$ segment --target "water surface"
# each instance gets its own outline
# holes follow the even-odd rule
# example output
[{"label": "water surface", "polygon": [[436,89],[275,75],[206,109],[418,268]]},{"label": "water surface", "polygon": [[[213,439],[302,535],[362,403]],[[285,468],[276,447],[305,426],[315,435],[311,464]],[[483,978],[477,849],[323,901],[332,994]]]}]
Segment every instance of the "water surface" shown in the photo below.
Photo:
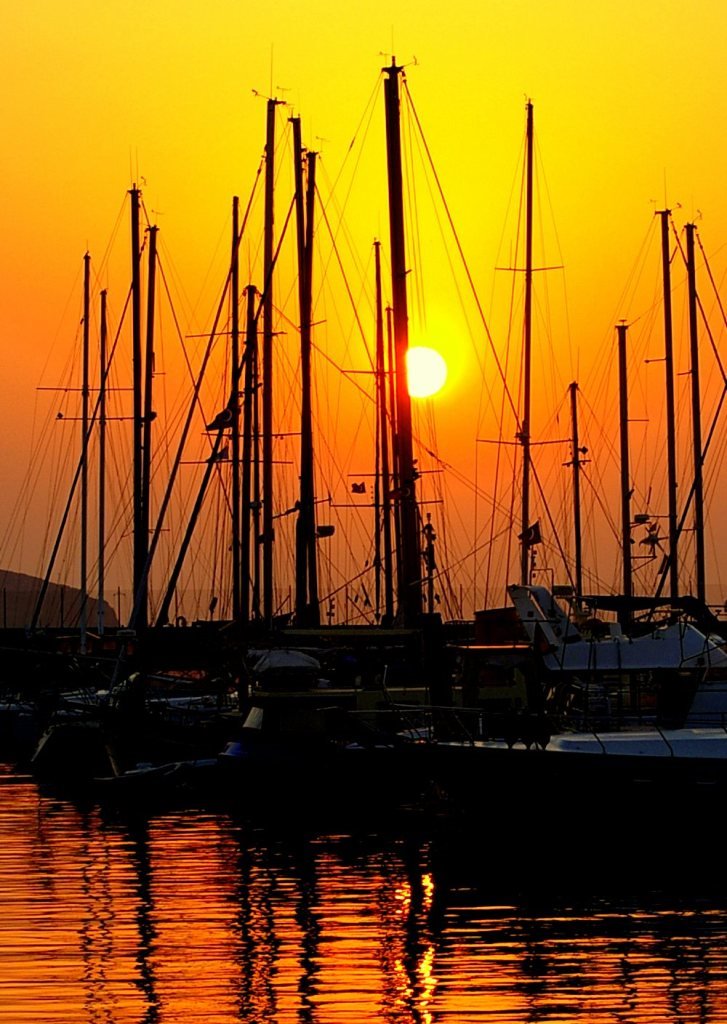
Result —
[{"label": "water surface", "polygon": [[645,849],[624,843],[599,851],[580,847],[577,832],[553,850],[553,836],[506,833],[449,822],[406,821],[355,830],[289,827],[282,821],[262,827],[222,809],[169,808],[131,814],[46,794],[7,767],[0,777],[0,1022],[147,1024],[230,1024],[237,1021],[324,1024],[340,1022],[571,1022],[575,1024],[727,1021],[727,904],[719,850],[693,837],[673,851],[660,842]]}]

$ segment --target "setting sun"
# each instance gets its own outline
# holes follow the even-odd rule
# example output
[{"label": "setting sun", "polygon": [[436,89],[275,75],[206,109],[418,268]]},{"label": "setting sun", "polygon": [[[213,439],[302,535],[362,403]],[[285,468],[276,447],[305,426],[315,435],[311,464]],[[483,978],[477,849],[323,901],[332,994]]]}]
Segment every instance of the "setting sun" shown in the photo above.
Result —
[{"label": "setting sun", "polygon": [[425,398],[436,394],[444,386],[447,376],[447,365],[440,353],[431,348],[423,346],[417,346],[409,349],[407,355],[408,388],[411,396],[415,398]]}]

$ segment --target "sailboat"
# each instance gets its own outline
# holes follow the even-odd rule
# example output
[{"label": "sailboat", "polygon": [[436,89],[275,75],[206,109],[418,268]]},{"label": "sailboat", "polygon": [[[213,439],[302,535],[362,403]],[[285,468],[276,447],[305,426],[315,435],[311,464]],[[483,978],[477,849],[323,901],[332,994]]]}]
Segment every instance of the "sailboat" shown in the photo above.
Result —
[{"label": "sailboat", "polygon": [[[299,204],[299,260],[303,386],[301,484],[297,538],[296,624],[285,629],[272,647],[251,643],[245,660],[248,667],[247,698],[239,735],[221,752],[220,761],[236,788],[249,798],[252,783],[257,794],[293,802],[335,799],[353,807],[368,798],[377,802],[419,792],[426,777],[418,763],[417,706],[430,702],[430,685],[441,665],[434,652],[439,640],[433,617],[423,613],[421,551],[416,472],[412,448],[411,408],[406,375],[408,340],[407,285],[398,86],[403,69],[394,58],[384,73],[393,305],[391,323],[392,467],[381,483],[388,506],[393,504],[393,530],[382,520],[388,550],[384,552],[387,619],[394,611],[391,532],[397,537],[396,610],[391,623],[363,627],[325,626],[320,623],[315,585],[315,527],[313,513],[309,379],[311,301],[310,284],[313,203]],[[384,406],[383,327],[379,250],[376,246],[377,320],[377,431],[386,438],[390,428]],[[297,196],[302,197],[302,151],[296,122],[296,166]],[[307,165],[310,196],[312,167]]]},{"label": "sailboat", "polygon": [[[572,815],[592,814],[597,822],[604,811],[634,810],[637,817],[654,808],[664,810],[685,801],[700,813],[713,812],[727,789],[727,648],[723,623],[705,605],[701,466],[704,459],[700,431],[693,250],[693,226],[687,231],[694,441],[697,596],[680,596],[677,572],[677,540],[686,515],[677,524],[673,413],[669,417],[669,552],[656,595],[637,597],[632,593],[630,479],[628,453],[625,359],[626,323],[618,324],[621,417],[623,565],[623,595],[587,598],[579,590],[534,585],[524,570],[522,581],[507,588],[516,618],[510,621],[508,658],[509,680],[530,678],[530,689],[512,687],[506,715],[490,714],[484,696],[492,680],[481,677],[471,709],[459,710],[446,735],[435,743],[436,777],[444,792],[469,809],[497,806],[504,814],[531,815],[541,823],[551,807],[567,805]],[[662,211],[662,252],[664,269],[668,408],[673,400],[667,211]],[[491,671],[497,649],[492,645],[471,651]],[[598,609],[618,614],[615,622],[596,617]],[[669,572],[670,597],[659,595]],[[654,619],[664,609],[664,621]]]},{"label": "sailboat", "polygon": [[[550,829],[561,816],[585,839],[584,828],[639,828],[678,808],[679,820],[699,822],[699,815],[717,813],[727,792],[727,655],[723,638],[704,624],[681,619],[624,634],[618,624],[580,617],[580,625],[546,587],[514,585],[508,589],[527,640],[528,664],[542,701],[498,718],[479,708],[460,708],[431,748],[432,772],[445,803],[463,813],[484,815],[499,828],[513,824]],[[655,605],[654,599],[643,599],[644,608]],[[685,599],[684,606],[700,606]]]},{"label": "sailboat", "polygon": [[[244,353],[239,353],[238,290],[240,228],[234,215],[233,252],[229,277],[233,311],[233,349],[229,399],[222,412],[207,424],[212,450],[154,625],[150,622],[149,579],[180,457],[176,458],[154,529],[149,519],[149,435],[141,428],[150,422],[148,360],[141,359],[138,301],[134,303],[135,422],[141,424],[134,443],[135,458],[134,603],[129,625],[140,655],[124,651],[117,664],[104,712],[94,722],[103,750],[114,729],[114,776],[126,778],[133,752],[154,760],[160,753],[136,743],[143,732],[164,734],[146,683],[163,683],[164,674],[149,667],[149,653],[156,662],[163,654],[174,593],[204,498],[228,437],[231,442],[233,474],[232,505],[233,622],[205,635],[237,679],[243,738],[228,745],[220,761],[229,767],[246,767],[251,752],[277,766],[275,774],[289,786],[292,760],[303,743],[305,765],[335,759],[327,774],[340,780],[351,751],[352,773],[371,789],[373,764],[399,757],[401,713],[395,703],[421,699],[438,661],[429,654],[437,643],[431,615],[426,637],[422,631],[421,560],[409,399],[406,383],[407,320],[398,82],[402,69],[392,60],[385,86],[391,219],[394,379],[394,468],[383,486],[394,505],[398,539],[397,622],[390,627],[350,629],[321,625],[316,579],[316,543],[320,534],[315,519],[310,388],[313,211],[315,159],[301,147],[300,122],[294,119],[303,392],[301,426],[301,484],[297,505],[295,630],[283,630],[274,605],[272,493],[272,285],[275,267],[272,198],[275,101],[267,103],[265,283],[261,295],[248,289],[248,326]],[[134,295],[138,295],[138,195],[133,206]],[[258,315],[263,314],[262,387],[258,384],[256,335]],[[122,707],[138,711],[133,737],[120,729]],[[49,736],[36,749],[36,766],[48,765]],[[81,759],[98,775],[97,763],[86,754]],[[191,421],[193,402],[183,431],[179,454]],[[229,735],[237,735],[235,720],[228,719]],[[173,712],[172,698],[164,698],[165,707]],[[193,713],[189,703],[179,712]]]}]

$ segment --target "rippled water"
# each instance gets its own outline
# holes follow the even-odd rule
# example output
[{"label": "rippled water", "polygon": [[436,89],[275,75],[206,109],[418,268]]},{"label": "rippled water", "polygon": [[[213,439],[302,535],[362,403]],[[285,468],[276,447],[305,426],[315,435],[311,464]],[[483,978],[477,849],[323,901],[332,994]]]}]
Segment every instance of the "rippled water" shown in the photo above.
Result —
[{"label": "rippled water", "polygon": [[727,1021],[727,894],[722,883],[722,850],[689,842],[692,857],[656,844],[646,851],[625,845],[599,858],[579,848],[577,833],[551,857],[552,836],[512,839],[501,832],[488,835],[442,822],[343,832],[259,828],[228,813],[181,809],[134,815],[115,813],[40,793],[34,782],[13,776],[8,767],[0,777],[0,1022],[63,1024],[81,1022],[190,1024],[196,1022],[429,1022],[700,1022]]}]

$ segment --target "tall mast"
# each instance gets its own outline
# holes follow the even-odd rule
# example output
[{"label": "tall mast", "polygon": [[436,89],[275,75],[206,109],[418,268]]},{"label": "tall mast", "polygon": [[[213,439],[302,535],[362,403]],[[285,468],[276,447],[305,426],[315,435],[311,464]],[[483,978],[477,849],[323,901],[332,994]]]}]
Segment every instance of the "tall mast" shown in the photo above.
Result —
[{"label": "tall mast", "polygon": [[320,613],[318,589],[314,480],[314,455],[313,451],[311,357],[313,254],[314,222],[316,175],[316,153],[308,151],[307,158],[306,229],[305,251],[306,261],[306,305],[307,339],[306,346],[307,354],[304,366],[304,393],[306,397],[307,407],[304,411],[305,428],[303,432],[305,440],[307,470],[305,475],[306,485],[305,503],[307,508],[308,572],[309,606],[309,620],[312,625],[320,625]]},{"label": "tall mast", "polygon": [[398,597],[399,615],[404,625],[414,625],[422,612],[421,563],[412,438],[411,410],[406,361],[408,346],[408,318],[403,197],[402,162],[400,127],[399,78],[403,70],[392,57],[392,66],[383,69],[387,75],[384,84],[385,99],[392,281],[399,480],[397,489],[401,524],[401,570],[398,581]]},{"label": "tall mast", "polygon": [[101,292],[99,362],[99,465],[98,528],[98,598],[97,619],[99,636],[104,634],[105,566],[105,515],[106,475],[105,465],[106,459],[106,409],[107,387],[107,293],[105,289]]},{"label": "tall mast", "polygon": [[263,614],[267,627],[272,626],[274,608],[273,549],[274,537],[273,514],[273,289],[272,275],[274,247],[274,157],[276,100],[270,98],[267,102],[267,117],[265,159],[265,215],[264,238],[264,290],[263,307],[264,319],[262,365],[263,386],[262,391],[262,477]]},{"label": "tall mast", "polygon": [[576,382],[572,382],[569,386],[571,405],[572,437],[572,456],[574,523],[575,573],[575,582],[576,598],[579,603],[583,594],[582,577],[582,552],[580,491],[581,451],[579,443],[577,397],[578,386]]},{"label": "tall mast", "polygon": [[[376,304],[376,378],[379,446],[380,450],[381,510],[383,542],[384,598],[384,611],[385,621],[390,624],[394,617],[391,509],[391,477],[389,457],[389,426],[387,414],[386,368],[384,340],[380,242],[375,241]],[[376,528],[377,543],[379,538],[378,522]]]},{"label": "tall mast", "polygon": [[146,349],[144,355],[143,430],[142,490],[141,503],[141,531],[140,540],[143,551],[142,593],[139,603],[143,625],[147,620],[149,575],[147,563],[149,548],[151,479],[152,448],[151,441],[154,416],[153,407],[154,341],[157,254],[157,227],[152,225],[148,228],[149,246],[147,273],[148,277],[147,300]]},{"label": "tall mast", "polygon": [[675,407],[674,384],[672,315],[669,244],[669,224],[670,210],[666,209],[658,212],[661,220],[662,265],[664,312],[666,400],[668,492],[669,571],[670,581],[670,595],[673,600],[679,596],[678,565],[677,485],[675,427]]},{"label": "tall mast", "polygon": [[[253,504],[251,495],[253,464],[253,451],[255,451],[255,465],[257,466],[257,442],[253,437],[253,411],[257,404],[255,380],[257,353],[257,324],[255,314],[255,300],[256,290],[253,285],[248,285],[246,290],[247,298],[247,314],[245,344],[243,403],[243,431],[242,470],[240,563],[241,593],[240,620],[246,624],[250,619],[251,573],[250,549],[251,545]],[[256,523],[259,507],[258,494],[255,500],[255,509]],[[254,606],[256,614],[260,611],[256,600]],[[260,550],[256,539],[254,551]],[[258,537],[257,526],[253,536]],[[257,581],[257,568],[255,577]]]},{"label": "tall mast", "polygon": [[[299,623],[316,626],[320,624],[320,617],[317,587],[317,567],[315,527],[314,467],[313,456],[311,357],[312,272],[312,246],[314,230],[315,153],[309,152],[305,158],[302,145],[300,118],[295,117],[290,119],[293,125],[298,243],[301,366],[301,451],[299,512],[296,525],[296,618]],[[303,169],[304,158],[308,168],[307,189],[304,196]]]},{"label": "tall mast", "polygon": [[[399,448],[399,436],[397,428],[396,384],[394,345],[393,310],[389,305],[386,310],[387,320],[387,353],[390,435],[392,439],[391,483],[388,494],[397,493],[400,489]],[[390,515],[393,519],[394,537],[394,546],[397,581],[402,575],[402,545],[401,502],[395,501],[392,508],[390,499],[389,507]]]},{"label": "tall mast", "polygon": [[85,651],[85,635],[87,558],[85,549],[87,530],[86,520],[87,496],[87,486],[84,479],[87,468],[88,428],[88,344],[90,273],[90,257],[87,253],[84,257],[83,321],[82,382],[81,451],[49,560],[35,604],[29,628],[32,632],[37,628],[58,554],[75,500],[77,488],[81,486],[81,544],[80,587],[81,599],[79,611],[80,637],[81,648]]},{"label": "tall mast", "polygon": [[251,405],[252,422],[251,427],[252,451],[252,487],[251,524],[254,538],[251,547],[253,558],[251,594],[252,608],[252,617],[257,620],[262,619],[261,590],[262,579],[260,538],[262,531],[261,447],[260,356],[257,329],[257,319],[252,310],[255,293],[253,286],[248,286],[248,301],[249,305],[247,342],[249,346],[248,352],[251,356],[249,393]]},{"label": "tall mast", "polygon": [[694,242],[695,224],[686,224],[687,246],[688,298],[689,314],[692,412],[694,472],[694,520],[696,579],[696,595],[701,602],[706,602],[706,591],[703,488],[701,417],[699,362],[695,252]]},{"label": "tall mast", "polygon": [[529,538],[530,516],[530,477],[531,465],[530,442],[531,366],[532,281],[533,187],[533,105],[529,100],[526,106],[527,117],[526,124],[526,239],[525,268],[524,325],[523,375],[523,407],[520,431],[520,440],[522,447],[522,500],[521,523],[521,585],[528,585],[530,581],[530,545]]},{"label": "tall mast", "polygon": [[140,193],[135,184],[130,191],[131,201],[132,314],[133,423],[132,429],[133,463],[133,598],[135,625],[143,627],[146,623],[146,602],[140,599],[143,594],[145,572],[147,535],[145,529],[142,504],[143,486],[143,461],[142,456],[143,434],[143,410],[142,399],[143,377],[141,329],[141,296],[140,263],[141,259],[139,231]]},{"label": "tall mast", "polygon": [[[631,495],[629,457],[626,340],[628,325],[622,322],[617,325],[618,339],[619,387],[621,473],[622,564],[622,586],[623,596],[628,600],[632,595],[632,574],[630,493]],[[631,617],[628,607],[618,618],[622,625],[628,625]]]},{"label": "tall mast", "polygon": [[89,419],[89,360],[90,320],[90,256],[87,252],[84,257],[83,325],[82,382],[82,415],[81,492],[80,557],[81,561],[80,572],[81,576],[80,599],[80,649],[82,654],[86,654],[87,622],[87,595],[88,503],[88,441]]},{"label": "tall mast", "polygon": [[241,593],[241,530],[240,515],[241,511],[240,476],[240,423],[239,380],[240,374],[239,325],[239,199],[236,195],[233,199],[232,220],[231,297],[231,406],[232,420],[231,443],[231,460],[232,482],[231,490],[232,510],[231,522],[232,534],[232,609],[234,622],[240,621],[242,604]]}]

